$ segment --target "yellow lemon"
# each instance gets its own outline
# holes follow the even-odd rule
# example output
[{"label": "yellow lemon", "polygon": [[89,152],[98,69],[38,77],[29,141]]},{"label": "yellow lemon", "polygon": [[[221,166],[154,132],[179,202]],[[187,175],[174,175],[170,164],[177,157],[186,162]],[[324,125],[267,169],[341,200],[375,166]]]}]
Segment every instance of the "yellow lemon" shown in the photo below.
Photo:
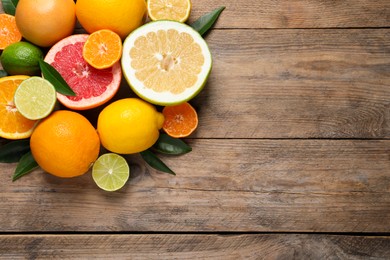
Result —
[{"label": "yellow lemon", "polygon": [[98,120],[97,127],[101,142],[102,145],[108,150],[115,153],[124,154],[131,154],[140,152],[145,150],[152,146],[157,140],[159,136],[159,131],[162,127],[164,122],[164,117],[162,113],[158,112],[154,106],[138,98],[126,98],[114,102],[103,109],[99,115]]}]

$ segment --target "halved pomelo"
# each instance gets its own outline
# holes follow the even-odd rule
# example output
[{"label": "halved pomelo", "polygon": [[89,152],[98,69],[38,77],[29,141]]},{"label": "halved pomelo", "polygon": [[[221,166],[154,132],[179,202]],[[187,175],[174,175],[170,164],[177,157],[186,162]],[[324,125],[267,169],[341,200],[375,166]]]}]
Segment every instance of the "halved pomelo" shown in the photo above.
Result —
[{"label": "halved pomelo", "polygon": [[169,105],[178,104],[189,100],[198,94],[204,86],[211,70],[212,64],[212,58],[207,44],[200,34],[188,25],[179,22],[171,21],[154,21],[146,24],[133,31],[126,39],[123,45],[122,64],[122,68],[124,75],[133,91],[142,98],[154,104],[161,105]]},{"label": "halved pomelo", "polygon": [[53,66],[61,75],[76,94],[76,96],[68,96],[58,93],[57,98],[62,104],[69,108],[77,110],[83,110],[93,108],[103,104],[110,100],[116,93],[119,88],[122,74],[121,67],[119,62],[115,63],[112,67],[105,69],[97,69],[89,65],[84,59],[82,54],[84,45],[88,38],[89,34],[76,34],[63,39],[57,43],[50,49],[45,58],[45,61]]}]

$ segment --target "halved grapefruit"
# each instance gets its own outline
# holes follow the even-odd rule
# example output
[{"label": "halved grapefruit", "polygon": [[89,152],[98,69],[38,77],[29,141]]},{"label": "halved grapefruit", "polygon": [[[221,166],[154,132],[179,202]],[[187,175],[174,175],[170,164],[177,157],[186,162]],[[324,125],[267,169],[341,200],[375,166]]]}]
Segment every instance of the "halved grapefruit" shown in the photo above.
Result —
[{"label": "halved grapefruit", "polygon": [[88,38],[89,34],[76,34],[63,39],[54,45],[47,54],[44,60],[55,68],[61,75],[76,94],[76,96],[68,96],[58,93],[57,98],[62,104],[69,108],[77,110],[85,110],[99,106],[107,102],[115,95],[119,88],[122,74],[120,62],[115,63],[112,67],[105,69],[97,69],[89,65],[84,59],[82,54],[84,45]]},{"label": "halved grapefruit", "polygon": [[211,70],[212,64],[212,58],[207,44],[200,34],[191,27],[183,23],[172,21],[161,20],[147,23],[132,32],[126,39],[123,44],[122,63],[123,74],[132,89],[137,95],[153,104],[165,106],[179,104],[189,100],[198,94],[205,85]]}]

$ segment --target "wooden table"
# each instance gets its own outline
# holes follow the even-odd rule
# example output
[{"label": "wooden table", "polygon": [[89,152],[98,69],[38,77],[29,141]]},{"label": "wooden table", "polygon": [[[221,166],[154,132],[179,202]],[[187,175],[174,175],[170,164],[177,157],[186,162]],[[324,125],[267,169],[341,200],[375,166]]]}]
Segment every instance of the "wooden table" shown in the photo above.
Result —
[{"label": "wooden table", "polygon": [[207,85],[200,95],[191,101],[199,114],[199,126],[195,134],[186,140],[194,151],[181,157],[161,157],[177,173],[176,177],[159,173],[146,166],[138,155],[131,156],[131,178],[127,186],[119,192],[107,193],[96,187],[89,174],[69,180],[58,179],[38,170],[15,182],[10,182],[16,164],[0,164],[0,256],[6,258],[66,258],[197,259],[390,259],[390,0],[251,0],[247,1],[227,0],[193,0],[193,10],[190,22],[219,6],[227,6],[215,27],[206,37],[214,59],[214,66]]}]

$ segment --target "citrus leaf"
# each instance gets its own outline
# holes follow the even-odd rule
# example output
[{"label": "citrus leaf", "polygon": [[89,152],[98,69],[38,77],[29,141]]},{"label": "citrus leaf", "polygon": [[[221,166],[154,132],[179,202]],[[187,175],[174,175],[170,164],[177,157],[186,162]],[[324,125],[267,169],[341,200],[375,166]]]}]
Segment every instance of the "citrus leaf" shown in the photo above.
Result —
[{"label": "citrus leaf", "polygon": [[157,170],[168,173],[174,175],[176,175],[173,171],[160,160],[153,152],[149,150],[144,150],[146,151],[140,152],[140,153],[143,159],[152,167]]},{"label": "citrus leaf", "polygon": [[217,20],[219,16],[221,13],[225,8],[226,7],[222,6],[214,10],[209,13],[204,15],[199,18],[193,23],[190,26],[194,29],[199,32],[200,35],[204,35],[214,24]]},{"label": "citrus leaf", "polygon": [[30,151],[30,147],[29,140],[27,139],[25,140],[19,140],[10,142],[0,147],[0,162],[3,163],[11,163],[18,162],[23,155]]},{"label": "citrus leaf", "polygon": [[13,176],[12,181],[14,181],[25,175],[29,173],[35,169],[39,167],[37,163],[33,157],[31,151],[30,151],[21,157],[21,158],[16,168]]},{"label": "citrus leaf", "polygon": [[2,70],[0,70],[0,78],[8,76],[8,73],[6,71]]},{"label": "citrus leaf", "polygon": [[43,75],[43,77],[51,83],[52,83],[56,90],[58,92],[64,95],[72,96],[76,96],[75,92],[71,89],[67,83],[56,69],[46,62],[42,60],[39,60],[39,65]]},{"label": "citrus leaf", "polygon": [[16,7],[18,3],[19,0],[2,0],[2,2],[3,8],[6,14],[13,15],[13,16],[15,15]]},{"label": "citrus leaf", "polygon": [[152,148],[157,152],[164,153],[162,154],[179,155],[184,154],[189,152],[193,149],[183,141],[181,139],[175,138],[172,137],[166,134],[160,134],[159,138],[158,139]]}]

